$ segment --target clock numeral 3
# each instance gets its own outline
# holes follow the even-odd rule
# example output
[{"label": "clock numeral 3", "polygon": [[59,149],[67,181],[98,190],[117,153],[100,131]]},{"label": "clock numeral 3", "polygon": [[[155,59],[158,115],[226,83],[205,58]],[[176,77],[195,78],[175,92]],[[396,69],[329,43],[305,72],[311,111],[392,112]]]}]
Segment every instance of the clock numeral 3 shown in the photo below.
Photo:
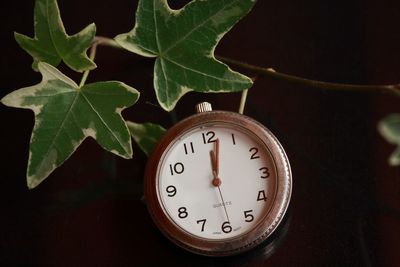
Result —
[{"label": "clock numeral 3", "polygon": [[168,187],[167,185],[166,190],[168,197],[172,197],[176,195],[177,191],[175,186],[171,185],[169,186]]},{"label": "clock numeral 3", "polygon": [[171,164],[168,166],[170,167],[170,171],[171,175],[178,174],[182,174],[184,171],[184,166],[182,162],[178,162],[173,165]]},{"label": "clock numeral 3", "polygon": [[253,147],[249,149],[249,152],[252,152],[252,154],[250,158],[251,159],[257,159],[261,157],[258,155],[258,150],[259,152],[258,148],[254,147]]},{"label": "clock numeral 3", "polygon": [[227,221],[223,223],[221,228],[224,233],[230,233],[232,230],[232,226],[231,228],[230,223],[231,222]]},{"label": "clock numeral 3", "polygon": [[201,232],[204,232],[205,222],[206,224],[206,219],[201,219],[203,220],[198,220],[196,221],[198,225],[199,224],[201,223],[202,224],[201,227]]},{"label": "clock numeral 3", "polygon": [[268,178],[270,176],[269,169],[267,167],[263,167],[259,169],[262,173],[263,174],[259,177],[266,179],[264,178]]},{"label": "clock numeral 3", "polygon": [[188,213],[186,207],[180,207],[178,210],[178,217],[182,219],[186,218],[188,215]]},{"label": "clock numeral 3", "polygon": [[215,132],[213,131],[209,131],[206,133],[202,133],[203,143],[205,144],[209,143],[216,142],[215,136]]},{"label": "clock numeral 3", "polygon": [[266,201],[267,199],[266,194],[265,196],[265,191],[263,190],[261,190],[258,192],[257,201]]},{"label": "clock numeral 3", "polygon": [[254,219],[254,217],[251,213],[254,211],[252,210],[246,210],[248,211],[244,211],[244,215],[246,223],[247,222],[252,222]]}]

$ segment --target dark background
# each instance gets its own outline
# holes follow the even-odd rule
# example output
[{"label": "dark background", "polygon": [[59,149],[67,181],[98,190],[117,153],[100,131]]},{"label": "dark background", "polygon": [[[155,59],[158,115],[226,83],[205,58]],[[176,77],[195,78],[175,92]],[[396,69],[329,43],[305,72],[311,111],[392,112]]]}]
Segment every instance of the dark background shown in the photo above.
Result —
[{"label": "dark background", "polygon": [[[104,151],[92,140],[86,140],[72,157],[34,190],[27,190],[25,177],[30,135],[34,121],[32,112],[0,106],[1,131],[0,220],[0,264],[4,266],[17,265],[95,266],[102,265],[156,266],[160,265],[187,266],[400,266],[399,250],[400,238],[400,168],[387,166],[387,159],[394,147],[383,140],[376,130],[377,122],[388,114],[399,111],[400,99],[384,93],[335,92],[259,77],[249,94],[245,113],[263,123],[273,131],[285,148],[291,162],[294,179],[293,196],[288,216],[277,234],[265,246],[245,255],[222,259],[205,258],[182,251],[163,237],[153,224],[142,201],[142,179],[146,158],[135,145],[134,160],[122,160]],[[400,2],[371,0],[357,1],[284,0],[280,1],[259,0],[253,11],[222,40],[216,51],[220,55],[267,67],[272,67],[278,71],[307,78],[333,82],[367,84],[390,84],[400,82],[400,32],[399,28]],[[96,61],[98,68],[90,74],[89,81],[120,80],[140,90],[142,94],[139,103],[125,112],[124,118],[138,122],[150,121],[171,127],[171,116],[157,106],[152,87],[153,60],[108,47],[100,47]],[[41,77],[30,69],[31,57],[19,48],[13,38],[14,31],[33,36],[33,1],[1,1],[0,6],[3,14],[0,19],[1,46],[0,69],[1,97],[16,89],[38,83]],[[93,0],[58,1],[68,34],[75,33],[91,22],[96,22],[98,35],[112,37],[132,29],[137,1],[129,0],[97,1]],[[192,114],[196,103],[208,99],[215,109],[237,110],[241,94],[208,95],[189,93],[179,102],[176,109],[178,120]],[[78,82],[81,76],[62,67],[63,71]],[[176,8],[185,1],[171,1]]]}]

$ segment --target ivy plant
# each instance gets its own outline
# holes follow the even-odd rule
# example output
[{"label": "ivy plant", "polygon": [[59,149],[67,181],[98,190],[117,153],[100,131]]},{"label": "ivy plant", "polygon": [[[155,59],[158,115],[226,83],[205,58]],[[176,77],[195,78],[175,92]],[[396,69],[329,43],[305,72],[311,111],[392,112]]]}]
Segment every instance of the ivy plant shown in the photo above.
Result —
[{"label": "ivy plant", "polygon": [[397,146],[397,147],[394,152],[393,152],[389,158],[389,164],[395,166],[399,166],[400,164],[400,114],[391,114],[385,118],[378,124],[378,128],[383,137],[389,142]]},{"label": "ivy plant", "polygon": [[[17,90],[4,97],[1,101],[5,105],[13,107],[31,109],[35,115],[35,123],[32,134],[27,174],[27,183],[29,188],[34,188],[47,177],[68,158],[87,137],[92,137],[106,150],[124,158],[132,158],[131,135],[147,155],[166,129],[151,123],[140,124],[125,121],[120,114],[122,110],[133,105],[139,97],[139,91],[119,81],[111,81],[85,84],[89,71],[97,66],[93,63],[94,54],[89,58],[86,53],[95,41],[95,25],[91,24],[77,34],[70,36],[66,33],[56,0],[36,0],[34,15],[35,38],[31,38],[15,32],[15,39],[22,48],[33,57],[33,69],[39,71],[44,77],[39,84]],[[171,111],[182,95],[190,91],[209,92],[234,92],[249,88],[252,84],[251,79],[230,69],[227,65],[215,59],[214,50],[218,42],[229,29],[251,10],[256,0],[215,1],[194,0],[178,11],[171,9],[166,0],[141,0],[138,5],[135,28],[129,33],[117,35],[115,47],[119,45],[129,51],[145,56],[157,57],[154,73],[154,85],[159,103],[166,110]],[[62,61],[73,70],[85,73],[79,85],[62,73],[56,68]]]},{"label": "ivy plant", "polygon": [[[338,84],[315,81],[280,73],[272,69],[247,64],[230,59],[215,56],[214,51],[219,42],[232,27],[252,10],[257,0],[193,0],[179,10],[171,9],[167,0],[139,0],[136,15],[136,21],[131,32],[118,34],[114,39],[96,36],[96,24],[90,24],[78,33],[68,36],[61,18],[61,14],[56,0],[36,0],[34,11],[34,38],[15,32],[16,41],[33,59],[32,69],[40,72],[43,78],[39,84],[19,89],[1,98],[3,104],[12,107],[30,109],[35,113],[35,124],[31,136],[27,176],[27,184],[29,188],[34,188],[45,179],[58,167],[73,154],[80,144],[88,137],[94,138],[102,148],[124,158],[132,158],[131,137],[148,156],[166,130],[162,126],[152,123],[138,123],[126,121],[121,114],[124,109],[133,106],[139,97],[139,91],[120,81],[105,81],[86,84],[90,70],[96,68],[94,61],[97,44],[107,45],[143,56],[155,58],[153,83],[156,96],[160,106],[167,111],[171,111],[184,94],[193,91],[204,93],[234,92],[243,91],[243,96],[239,110],[243,111],[247,91],[254,82],[244,75],[232,70],[227,64],[248,69],[259,76],[264,76],[319,88],[338,90],[384,91],[400,96],[399,85],[360,85]],[[400,146],[399,116],[394,116],[384,120],[379,127],[382,134],[391,142]],[[69,68],[77,72],[84,72],[81,81],[77,83],[65,75],[57,68],[62,62]],[[399,146],[389,161],[394,165],[400,165]],[[86,55],[91,48],[90,56]]]},{"label": "ivy plant", "polygon": [[15,33],[15,38],[18,44],[28,53],[34,58],[33,69],[38,70],[38,62],[46,62],[56,67],[62,61],[72,69],[79,72],[96,68],[95,63],[87,57],[86,52],[91,46],[96,32],[96,28],[95,24],[91,24],[78,33],[72,36],[67,35],[62,21],[60,16],[60,12],[56,0],[36,0],[35,4],[34,19],[35,37],[31,38],[22,34]]},{"label": "ivy plant", "polygon": [[154,68],[154,87],[159,103],[165,110],[169,111],[173,109],[180,98],[189,91],[206,92],[234,92],[249,88],[252,84],[252,80],[241,74],[233,71],[225,64],[215,59],[214,50],[219,41],[235,23],[250,11],[256,0],[210,1],[192,1],[180,10],[171,10],[166,0],[160,1],[140,1],[137,11],[135,27],[129,33],[118,35],[115,39],[119,45],[132,52],[148,57],[157,57]]}]

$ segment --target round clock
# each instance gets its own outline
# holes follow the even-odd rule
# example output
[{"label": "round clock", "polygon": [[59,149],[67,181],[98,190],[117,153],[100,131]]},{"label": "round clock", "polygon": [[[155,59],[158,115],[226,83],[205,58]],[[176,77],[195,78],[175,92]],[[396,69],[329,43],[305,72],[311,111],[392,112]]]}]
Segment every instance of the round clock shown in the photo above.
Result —
[{"label": "round clock", "polygon": [[237,113],[222,111],[212,111],[209,103],[200,103],[198,107],[198,113],[178,123],[165,134],[155,149],[147,164],[145,178],[145,198],[150,213],[158,228],[171,240],[179,246],[194,253],[211,256],[225,256],[237,254],[253,248],[268,238],[279,225],[287,209],[291,195],[292,179],[289,162],[283,148],[273,134],[265,127],[251,118]]}]

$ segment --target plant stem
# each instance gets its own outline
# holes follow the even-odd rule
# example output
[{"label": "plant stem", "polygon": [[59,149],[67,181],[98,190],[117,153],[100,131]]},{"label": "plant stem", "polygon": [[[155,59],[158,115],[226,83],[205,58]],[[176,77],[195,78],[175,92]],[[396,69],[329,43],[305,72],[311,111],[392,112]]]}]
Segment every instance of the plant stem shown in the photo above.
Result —
[{"label": "plant stem", "polygon": [[114,40],[110,38],[101,36],[96,36],[93,43],[96,43],[98,45],[110,46],[111,47],[122,49],[122,47]]},{"label": "plant stem", "polygon": [[302,78],[295,76],[277,72],[270,68],[266,68],[253,65],[239,61],[224,57],[218,56],[217,58],[222,61],[228,64],[234,65],[254,72],[262,76],[294,83],[322,89],[337,90],[343,90],[362,91],[366,92],[383,91],[391,93],[395,95],[400,96],[400,84],[386,85],[364,85],[348,84],[332,83]]},{"label": "plant stem", "polygon": [[172,125],[174,125],[178,122],[177,113],[175,109],[174,109],[169,112],[171,119]]},{"label": "plant stem", "polygon": [[243,114],[244,112],[245,104],[247,99],[248,89],[246,89],[242,91],[241,99],[240,103],[239,110],[238,109],[239,114]]},{"label": "plant stem", "polygon": [[[316,88],[332,90],[348,90],[364,92],[387,92],[400,97],[400,84],[380,85],[368,85],[346,84],[334,83],[312,80],[277,72],[270,68],[266,68],[250,64],[236,60],[220,56],[215,56],[220,60],[226,63],[245,69],[249,70],[262,76],[284,81]],[[96,45],[103,45],[121,49],[121,48],[116,41],[110,38],[100,36],[96,36],[92,47]],[[88,78],[86,77],[84,81]]]},{"label": "plant stem", "polygon": [[[97,50],[97,46],[100,45],[108,46],[116,48],[121,48],[118,44],[117,42],[112,39],[106,37],[96,36],[93,41],[90,52],[89,58],[93,61],[94,61],[96,54]],[[79,87],[82,87],[86,82],[90,72],[90,70],[86,70],[83,75],[81,81],[79,85]]]},{"label": "plant stem", "polygon": [[[94,41],[91,47],[89,58],[93,61],[94,61],[97,49],[98,42]],[[80,89],[86,82],[90,72],[90,70],[86,70],[83,75],[80,83],[79,85]]]}]

